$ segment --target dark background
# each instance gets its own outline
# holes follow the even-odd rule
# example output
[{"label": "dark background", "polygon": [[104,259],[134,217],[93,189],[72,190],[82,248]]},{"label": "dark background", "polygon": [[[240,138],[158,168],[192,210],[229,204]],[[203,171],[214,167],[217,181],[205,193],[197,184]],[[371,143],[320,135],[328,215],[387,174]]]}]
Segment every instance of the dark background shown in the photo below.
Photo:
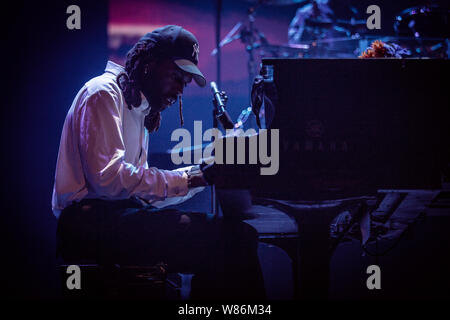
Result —
[{"label": "dark background", "polygon": [[[3,236],[1,255],[2,296],[9,297],[44,298],[57,297],[59,293],[55,254],[55,240],[56,220],[51,211],[50,203],[59,141],[64,119],[76,93],[87,80],[102,73],[108,58],[107,36],[108,6],[107,1],[75,1],[35,2],[15,1],[2,10],[2,58],[6,73],[2,72],[3,99],[1,120],[2,152],[2,205],[0,216]],[[223,78],[223,88],[233,93],[230,110],[234,120],[248,101],[248,92],[244,89],[247,82],[245,75],[245,52],[235,56],[241,58],[233,69],[224,52],[223,65],[232,75],[235,71],[239,76],[234,79]],[[408,7],[423,3],[423,1],[365,1],[352,1],[362,12],[369,4],[378,4],[382,9],[383,34],[393,34],[392,25],[395,14]],[[260,14],[265,22],[262,29],[270,29],[270,19],[276,19],[281,26],[287,26],[295,13],[295,7],[262,8]],[[230,17],[222,27],[222,38],[234,24],[233,14],[245,19],[246,1],[224,1],[224,17]],[[209,92],[206,88],[202,94],[197,92],[191,96],[203,104],[202,111],[186,111],[186,121],[190,122],[197,117],[205,120],[209,119]],[[72,4],[80,5],[82,13],[82,30],[68,30],[66,26],[66,8]],[[169,130],[178,124],[177,113],[173,110],[164,116],[167,126],[157,138],[159,146],[164,146]],[[206,19],[213,22],[215,15],[213,1],[192,1],[190,5],[201,10]],[[206,32],[214,39],[214,24]],[[351,1],[334,1],[338,9],[345,6],[337,6]],[[287,39],[272,39],[278,43],[285,43]],[[181,3],[181,1],[166,1],[169,9],[171,3]],[[215,74],[211,71],[208,80],[214,80]],[[234,50],[243,50],[236,42]],[[194,102],[187,97],[184,105]],[[183,24],[183,20],[172,23]]]}]

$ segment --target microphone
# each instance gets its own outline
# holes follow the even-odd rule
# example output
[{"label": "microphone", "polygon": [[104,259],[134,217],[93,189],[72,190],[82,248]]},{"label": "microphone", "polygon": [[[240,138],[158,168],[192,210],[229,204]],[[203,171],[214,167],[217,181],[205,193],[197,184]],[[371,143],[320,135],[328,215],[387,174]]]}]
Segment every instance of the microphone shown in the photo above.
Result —
[{"label": "microphone", "polygon": [[220,93],[217,87],[217,84],[213,81],[214,82],[210,82],[211,91],[212,91],[215,103],[216,104],[214,104],[219,114],[225,112],[225,108],[224,110],[225,105],[223,101]]},{"label": "microphone", "polygon": [[225,109],[225,102],[224,102],[215,82],[210,82],[211,91],[212,91],[214,99],[213,102],[214,102],[216,118],[220,121],[224,129],[232,129],[234,128],[234,124],[229,115]]}]

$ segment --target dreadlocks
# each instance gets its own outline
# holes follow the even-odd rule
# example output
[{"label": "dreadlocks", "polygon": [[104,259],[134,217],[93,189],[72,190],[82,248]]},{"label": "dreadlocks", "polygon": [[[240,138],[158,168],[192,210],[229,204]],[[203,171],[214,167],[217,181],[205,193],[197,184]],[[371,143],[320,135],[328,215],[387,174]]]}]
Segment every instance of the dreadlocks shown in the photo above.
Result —
[{"label": "dreadlocks", "polygon": [[[122,73],[117,76],[117,81],[124,94],[124,97],[129,109],[140,106],[142,102],[141,95],[142,82],[144,75],[144,66],[151,61],[159,60],[161,57],[160,49],[157,47],[156,43],[151,40],[141,40],[134,45],[134,46],[127,54],[125,69],[126,73]],[[158,131],[161,121],[161,116],[160,112],[150,112],[146,117],[144,123],[145,126],[149,132]]]}]

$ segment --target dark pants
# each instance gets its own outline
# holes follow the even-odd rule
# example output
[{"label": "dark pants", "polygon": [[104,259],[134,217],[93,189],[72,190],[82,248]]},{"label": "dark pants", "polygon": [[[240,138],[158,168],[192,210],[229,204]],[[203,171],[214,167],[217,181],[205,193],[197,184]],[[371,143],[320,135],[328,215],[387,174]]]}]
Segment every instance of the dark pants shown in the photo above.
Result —
[{"label": "dark pants", "polygon": [[240,221],[227,221],[209,216],[204,213],[186,212],[173,209],[158,210],[150,207],[145,207],[132,200],[109,201],[94,199],[77,202],[63,210],[58,222],[58,251],[66,263],[74,263],[93,262],[101,264],[136,265],[153,265],[159,262],[167,263],[169,272],[194,273],[193,285],[193,296],[197,293],[198,297],[219,298],[264,298],[263,283],[257,253],[257,233],[252,227]]}]

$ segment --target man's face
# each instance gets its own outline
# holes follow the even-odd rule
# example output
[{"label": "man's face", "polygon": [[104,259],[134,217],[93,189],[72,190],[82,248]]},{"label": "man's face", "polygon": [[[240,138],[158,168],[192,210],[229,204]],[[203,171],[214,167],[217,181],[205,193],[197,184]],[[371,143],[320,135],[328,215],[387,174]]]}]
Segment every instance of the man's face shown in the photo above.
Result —
[{"label": "man's face", "polygon": [[192,75],[182,70],[170,59],[165,59],[155,64],[149,69],[149,73],[144,79],[142,87],[142,91],[148,100],[152,108],[152,113],[160,112],[176,102],[177,96],[182,94],[185,86],[192,81]]}]

